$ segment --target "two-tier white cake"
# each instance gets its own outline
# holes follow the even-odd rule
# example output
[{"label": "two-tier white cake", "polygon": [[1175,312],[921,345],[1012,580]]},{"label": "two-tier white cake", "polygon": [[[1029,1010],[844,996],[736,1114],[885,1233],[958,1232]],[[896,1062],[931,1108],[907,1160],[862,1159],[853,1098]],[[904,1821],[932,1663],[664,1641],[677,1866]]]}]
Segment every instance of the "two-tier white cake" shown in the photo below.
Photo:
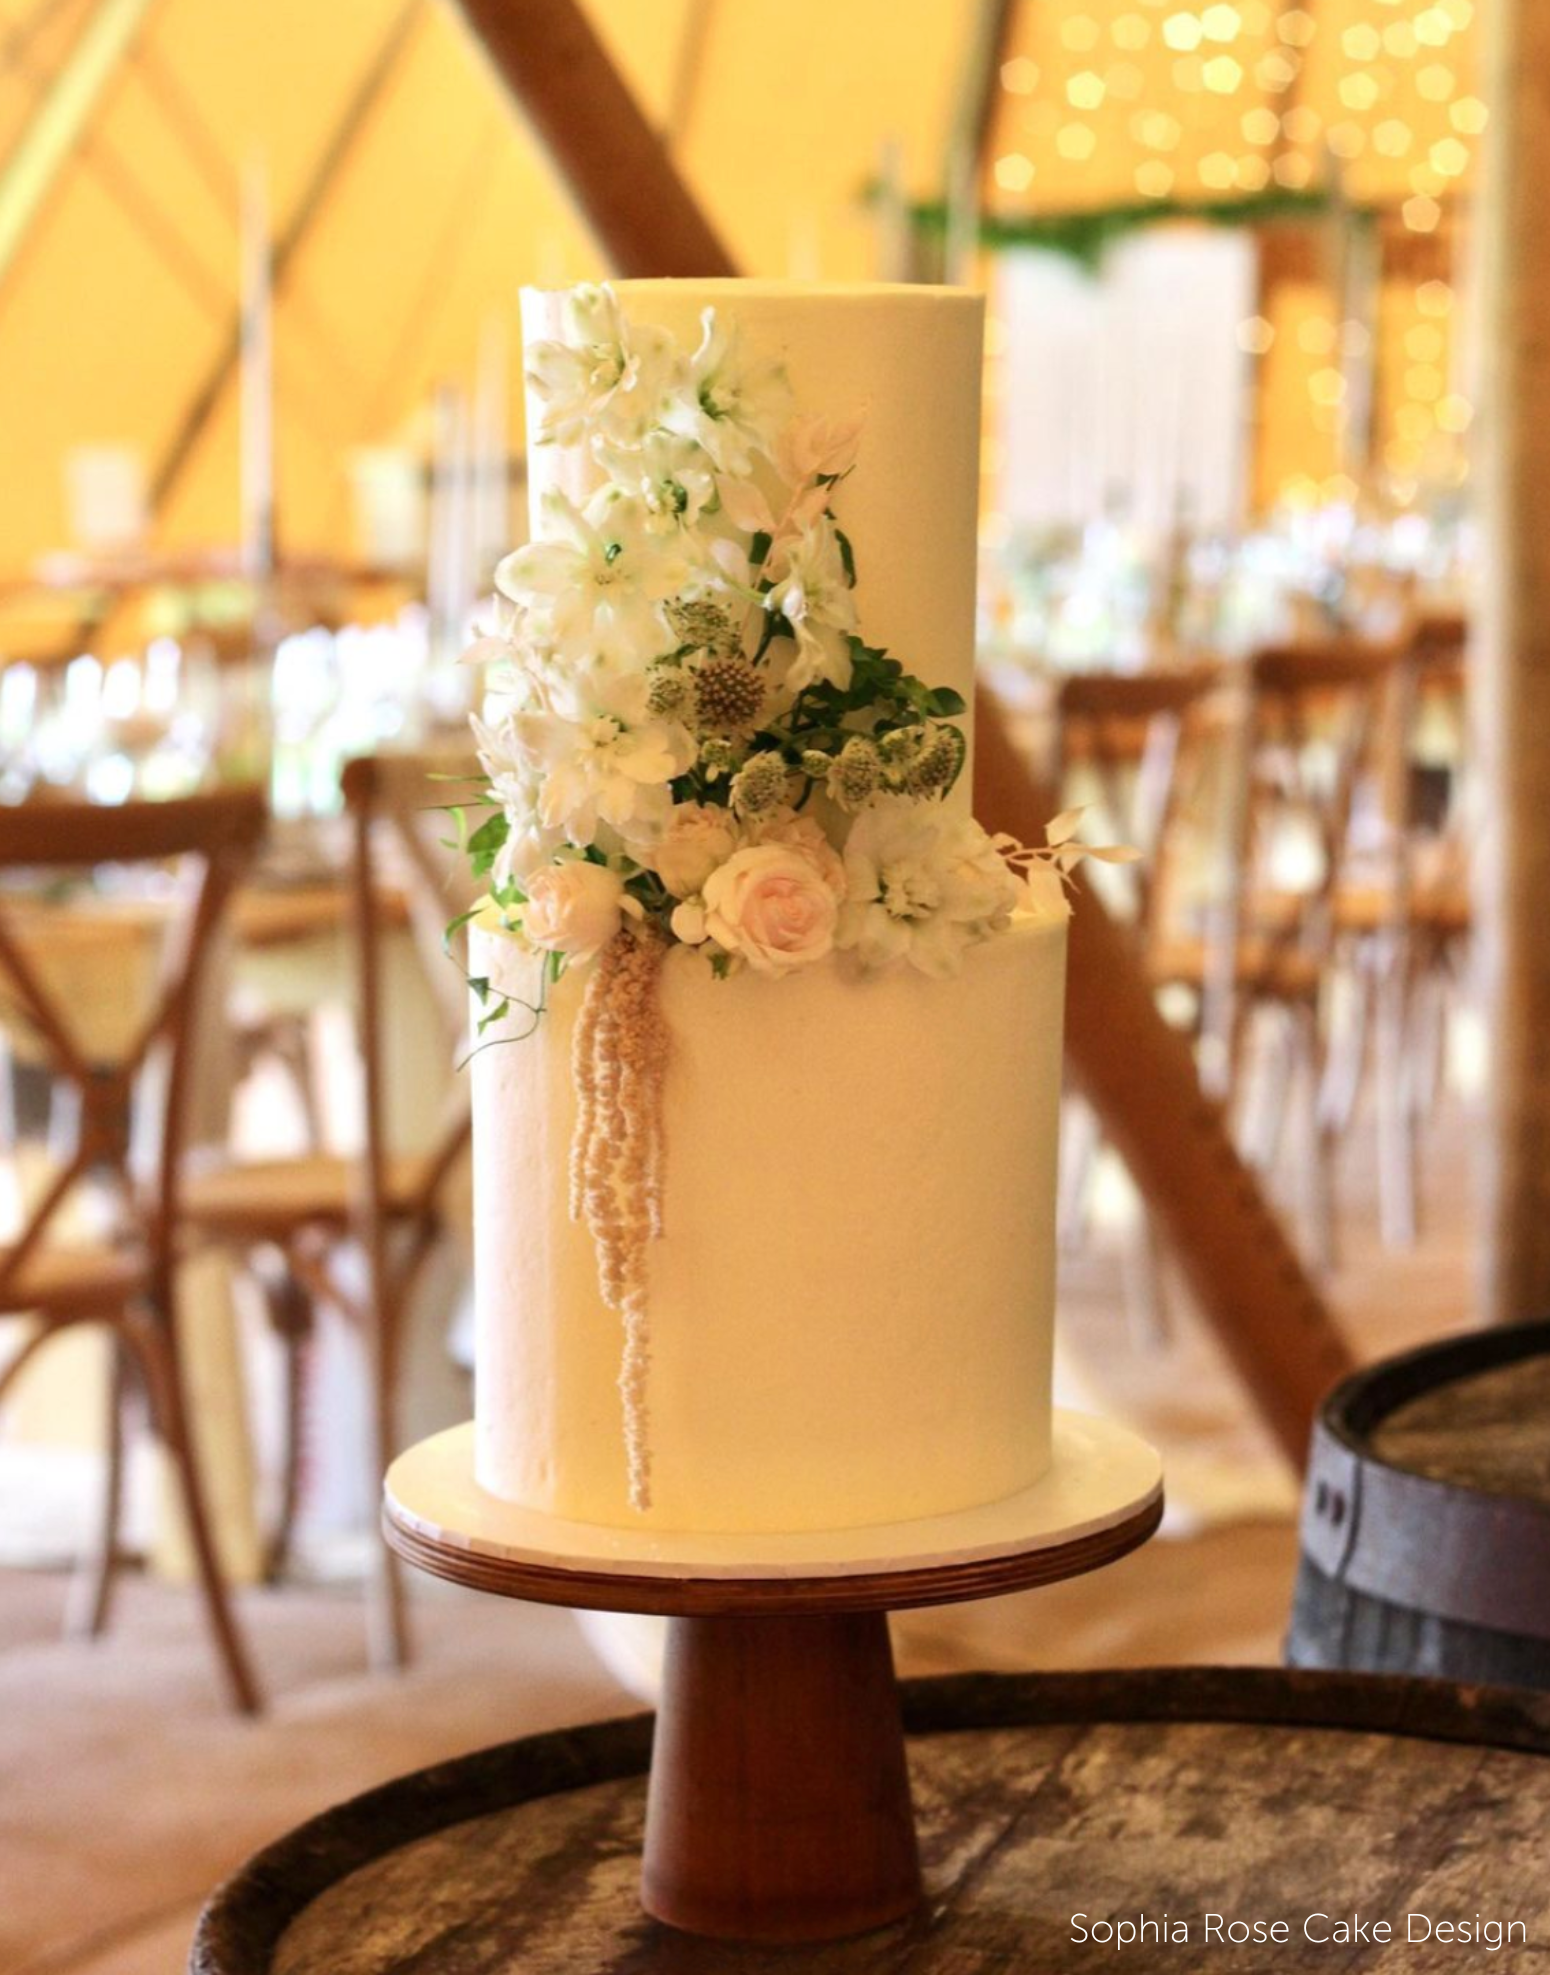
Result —
[{"label": "two-tier white cake", "polygon": [[[567,648],[555,623],[554,557],[521,563],[511,591],[539,629],[509,756],[535,819],[527,859],[559,858],[568,888],[560,905],[510,904],[475,933],[475,970],[492,998],[545,1006],[530,1032],[474,1060],[477,1479],[493,1495],[568,1519],[681,1531],[797,1531],[905,1521],[991,1502],[1030,1486],[1049,1465],[1055,1175],[1066,926],[1058,885],[1036,885],[967,934],[943,900],[980,871],[961,828],[969,775],[905,815],[903,760],[928,758],[930,726],[884,740],[888,720],[849,715],[871,776],[874,731],[890,781],[873,802],[801,745],[850,672],[851,628],[935,687],[972,695],[981,311],[976,297],[935,288],[804,288],[748,282],[627,282],[613,291],[634,342],[560,295],[528,293],[523,316],[534,386],[530,462],[535,537],[565,529],[597,609]],[[559,978],[542,936],[611,865],[651,908],[678,867],[659,848],[693,808],[692,831],[733,830],[753,885],[774,873],[760,920],[727,875],[661,903],[676,933],[654,977],[661,1037],[651,1216],[634,1378],[621,1393],[622,1313],[600,1284],[598,1242],[572,1186],[577,1133],[595,1132],[595,1092],[578,1099],[576,1035],[596,957],[574,958]],[[718,811],[717,740],[693,727],[705,652],[654,669],[650,701],[612,694],[581,755],[546,753],[569,648],[608,683],[629,667],[609,643],[626,610],[673,610],[651,588],[687,514],[694,595],[753,599],[738,664],[778,625],[764,712],[785,751],[785,807],[759,818],[757,775],[740,782],[742,805]],[[775,375],[806,438],[745,453],[735,426]],[[594,805],[557,850],[547,761]],[[829,897],[754,847],[791,841],[793,823]],[[785,522],[789,473],[816,460],[803,530]],[[672,777],[672,809],[636,800],[648,771]],[[736,514],[753,555],[703,545]],[[853,588],[824,597],[840,540]],[[931,856],[915,857],[909,817],[940,834]],[[517,877],[508,896],[548,897],[543,882]],[[842,428],[865,416],[852,469]],[[639,1486],[640,1435],[649,1438],[649,1491]],[[625,782],[593,772],[605,746]],[[641,926],[639,906],[622,894],[625,928]],[[645,567],[639,591],[607,589]],[[971,706],[951,723],[972,742]],[[816,818],[835,847],[814,849]],[[771,757],[776,741],[737,741]]]}]

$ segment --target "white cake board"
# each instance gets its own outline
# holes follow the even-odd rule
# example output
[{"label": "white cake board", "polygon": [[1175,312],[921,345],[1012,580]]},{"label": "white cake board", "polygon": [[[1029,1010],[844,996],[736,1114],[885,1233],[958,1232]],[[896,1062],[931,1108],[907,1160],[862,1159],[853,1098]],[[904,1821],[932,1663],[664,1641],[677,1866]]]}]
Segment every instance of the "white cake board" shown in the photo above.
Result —
[{"label": "white cake board", "polygon": [[621,1528],[563,1520],[514,1505],[487,1493],[474,1479],[474,1430],[472,1422],[442,1432],[405,1452],[389,1469],[385,1486],[389,1521],[439,1547],[511,1565],[628,1578],[766,1580],[862,1577],[937,1569],[1064,1547],[1127,1523],[1161,1499],[1162,1469],[1158,1453],[1130,1430],[1105,1420],[1058,1409],[1054,1415],[1052,1467],[1033,1487],[999,1501],[940,1517],[853,1529],[783,1534],[691,1533]]}]

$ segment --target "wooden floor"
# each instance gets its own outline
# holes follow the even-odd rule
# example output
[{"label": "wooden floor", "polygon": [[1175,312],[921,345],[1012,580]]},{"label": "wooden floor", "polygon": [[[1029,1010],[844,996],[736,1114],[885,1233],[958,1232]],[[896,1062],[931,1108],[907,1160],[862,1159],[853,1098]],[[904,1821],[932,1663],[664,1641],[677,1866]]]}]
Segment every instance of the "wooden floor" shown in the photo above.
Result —
[{"label": "wooden floor", "polygon": [[[243,1613],[273,1705],[260,1724],[239,1723],[223,1710],[195,1613],[185,1594],[156,1584],[130,1583],[112,1636],[95,1646],[60,1642],[63,1582],[53,1575],[0,1574],[0,1967],[15,1975],[168,1975],[179,1968],[202,1894],[251,1850],[326,1804],[410,1767],[521,1733],[635,1706],[592,1658],[566,1614],[497,1603],[429,1584],[416,1587],[419,1654],[409,1673],[390,1679],[363,1672],[357,1606],[345,1591],[293,1588],[244,1596]],[[1065,1271],[1061,1381],[1068,1395],[1122,1414],[1162,1446],[1175,1508],[1165,1535],[1122,1564],[1089,1579],[987,1605],[908,1615],[895,1630],[902,1671],[1276,1660],[1296,1556],[1292,1484],[1245,1410],[1213,1344],[1175,1295],[1167,1344],[1140,1343],[1124,1311],[1122,1233],[1108,1225]],[[1473,1284],[1467,1114],[1441,1119],[1430,1147],[1424,1240],[1410,1255],[1385,1255],[1371,1232],[1370,1145],[1357,1138],[1346,1153],[1344,1253],[1331,1293],[1363,1357],[1468,1325]]]}]

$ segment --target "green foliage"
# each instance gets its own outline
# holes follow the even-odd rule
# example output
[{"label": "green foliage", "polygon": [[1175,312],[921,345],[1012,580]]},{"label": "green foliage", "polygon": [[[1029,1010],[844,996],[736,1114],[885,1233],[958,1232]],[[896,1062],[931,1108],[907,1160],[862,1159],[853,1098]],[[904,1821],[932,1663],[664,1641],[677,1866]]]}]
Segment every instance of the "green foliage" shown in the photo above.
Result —
[{"label": "green foliage", "polygon": [[[1247,227],[1317,218],[1338,210],[1362,226],[1377,222],[1374,208],[1343,204],[1336,192],[1325,189],[1295,190],[1273,186],[1260,193],[1223,200],[1150,199],[1074,211],[983,215],[978,228],[979,245],[990,252],[1032,248],[1061,253],[1089,268],[1098,266],[1111,243],[1149,225],[1190,220],[1221,226]],[[949,211],[944,201],[923,201],[910,206],[911,226],[925,237],[944,237],[949,229]],[[876,199],[877,187],[867,187],[867,197]]]}]

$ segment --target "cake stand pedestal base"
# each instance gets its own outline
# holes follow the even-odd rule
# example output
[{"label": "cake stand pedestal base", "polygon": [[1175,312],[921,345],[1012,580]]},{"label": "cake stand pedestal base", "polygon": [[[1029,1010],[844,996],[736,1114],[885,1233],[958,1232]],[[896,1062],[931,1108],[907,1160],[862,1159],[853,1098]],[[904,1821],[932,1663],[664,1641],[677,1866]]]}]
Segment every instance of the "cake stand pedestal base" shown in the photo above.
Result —
[{"label": "cake stand pedestal base", "polygon": [[916,1839],[886,1615],[865,1612],[784,1617],[682,1616],[670,1619],[664,1685],[650,1779],[642,1883],[642,1905],[654,1917],[686,1931],[726,1939],[798,1942],[839,1938],[869,1930],[912,1912],[922,1898]]},{"label": "cake stand pedestal base", "polygon": [[1104,1421],[1057,1413],[1051,1471],[1022,1494],[958,1514],[887,1527],[785,1536],[689,1535],[568,1523],[502,1502],[476,1485],[472,1427],[455,1428],[409,1450],[388,1473],[383,1520],[389,1542],[407,1560],[436,1575],[489,1593],[579,1608],[659,1613],[671,1620],[648,1792],[641,1903],[653,1917],[694,1935],[772,1945],[842,1939],[905,1917],[922,1899],[914,1823],[886,1616],[887,1611],[975,1599],[1060,1581],[1112,1562],[1147,1540],[1162,1517],[1161,1463],[1146,1442]]}]

